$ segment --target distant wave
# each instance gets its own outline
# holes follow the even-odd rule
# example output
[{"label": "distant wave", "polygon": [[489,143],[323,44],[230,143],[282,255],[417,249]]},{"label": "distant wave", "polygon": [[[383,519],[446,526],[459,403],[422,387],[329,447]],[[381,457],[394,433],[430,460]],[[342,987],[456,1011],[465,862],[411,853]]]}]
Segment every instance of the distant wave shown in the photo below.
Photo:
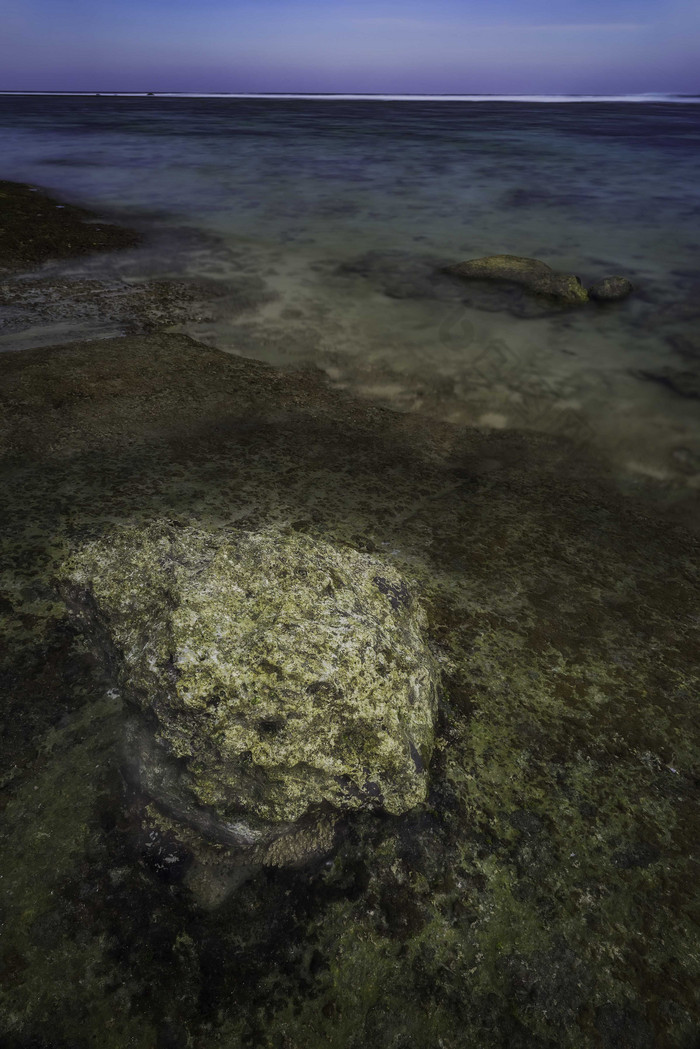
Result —
[{"label": "distant wave", "polygon": [[459,95],[439,94],[419,94],[305,93],[233,93],[159,92],[63,91],[0,91],[0,95],[33,96],[75,96],[185,98],[220,98],[298,100],[406,101],[439,102],[499,102],[534,103],[663,103],[700,104],[700,95],[657,93],[609,95],[529,95],[463,94]]}]

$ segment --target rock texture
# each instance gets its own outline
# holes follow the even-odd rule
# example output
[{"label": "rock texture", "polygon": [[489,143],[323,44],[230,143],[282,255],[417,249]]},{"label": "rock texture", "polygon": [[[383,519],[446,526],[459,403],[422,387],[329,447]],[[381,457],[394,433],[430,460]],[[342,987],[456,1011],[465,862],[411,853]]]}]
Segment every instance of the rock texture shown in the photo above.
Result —
[{"label": "rock texture", "polygon": [[130,748],[140,786],[171,814],[225,843],[244,847],[272,839],[321,806],[335,809],[380,808],[397,815],[425,800],[437,690],[437,667],[424,638],[425,617],[411,589],[395,570],[366,555],[298,534],[217,532],[155,524],[145,529],[127,528],[85,548],[65,569],[64,593],[89,634],[96,637],[134,718],[130,730]]},{"label": "rock texture", "polygon": [[515,283],[532,293],[553,298],[563,303],[573,305],[585,303],[588,298],[588,294],[577,276],[556,271],[540,260],[510,255],[496,255],[466,261],[447,267],[445,271],[456,276],[469,280],[482,280]]},{"label": "rock texture", "polygon": [[344,280],[362,278],[387,297],[395,299],[425,299],[450,303],[457,303],[486,312],[505,313],[521,319],[530,319],[557,315],[569,308],[566,299],[549,295],[533,295],[529,288],[511,280],[476,279],[467,281],[446,259],[431,255],[399,250],[373,250],[348,260],[330,270],[329,276]]},{"label": "rock texture", "polygon": [[102,326],[116,327],[119,331],[132,333],[152,330],[182,322],[212,317],[212,303],[226,295],[228,290],[215,282],[203,280],[195,281],[158,280],[135,282],[118,280],[53,278],[0,280],[0,334],[21,333],[38,324],[66,325],[71,322],[84,326],[91,323]]},{"label": "rock texture", "polygon": [[616,275],[606,277],[597,281],[588,288],[588,294],[591,299],[603,302],[612,302],[622,300],[626,298],[633,292],[634,288],[633,283],[623,276]]},{"label": "rock texture", "polygon": [[0,276],[33,269],[48,260],[67,258],[90,253],[135,247],[142,238],[136,232],[100,221],[90,211],[68,204],[61,204],[35,187],[0,180]]}]

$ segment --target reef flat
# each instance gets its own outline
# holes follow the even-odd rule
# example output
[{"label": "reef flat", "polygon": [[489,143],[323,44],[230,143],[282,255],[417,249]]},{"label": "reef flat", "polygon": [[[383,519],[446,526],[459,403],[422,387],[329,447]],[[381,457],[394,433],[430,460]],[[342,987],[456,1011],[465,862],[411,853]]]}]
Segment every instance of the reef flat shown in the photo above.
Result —
[{"label": "reef flat", "polygon": [[29,270],[47,261],[68,258],[89,253],[133,247],[142,239],[137,232],[101,220],[91,212],[75,205],[59,202],[35,187],[14,182],[0,181],[0,277]]},{"label": "reef flat", "polygon": [[[87,210],[68,203],[60,203],[40,187],[0,181],[0,353],[90,338],[103,338],[167,330],[187,322],[214,321],[221,308],[238,313],[253,309],[269,299],[262,280],[238,272],[235,280],[225,283],[208,278],[183,277],[183,252],[202,241],[213,251],[211,239],[197,230],[136,231],[113,224]],[[163,259],[167,259],[167,276],[152,277],[163,270]]]},{"label": "reef flat", "polygon": [[[600,466],[563,441],[510,431],[471,431],[365,405],[328,389],[318,372],[283,374],[266,365],[220,353],[179,334],[150,334],[0,355],[0,680],[2,711],[0,1035],[8,1049],[268,1046],[277,1049],[478,1046],[482,1049],[695,1049],[700,1035],[700,962],[697,924],[699,543],[697,537],[617,493]],[[219,906],[202,907],[187,886],[188,840],[145,836],[120,780],[122,705],[80,626],[69,617],[56,581],[64,564],[91,543],[159,522],[206,532],[275,530],[383,561],[421,597],[427,640],[441,669],[427,797],[405,813],[356,812],[330,857],[291,869],[270,860],[244,872]]]}]

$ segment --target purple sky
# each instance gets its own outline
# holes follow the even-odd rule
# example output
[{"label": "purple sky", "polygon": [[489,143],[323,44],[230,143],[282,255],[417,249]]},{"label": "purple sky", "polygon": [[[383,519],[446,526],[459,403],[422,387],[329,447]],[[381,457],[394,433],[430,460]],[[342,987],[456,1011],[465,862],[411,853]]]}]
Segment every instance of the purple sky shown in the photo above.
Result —
[{"label": "purple sky", "polygon": [[700,93],[700,0],[536,0],[402,0],[198,0],[9,0],[1,0],[0,90],[94,90],[455,93],[630,93],[658,91]]}]

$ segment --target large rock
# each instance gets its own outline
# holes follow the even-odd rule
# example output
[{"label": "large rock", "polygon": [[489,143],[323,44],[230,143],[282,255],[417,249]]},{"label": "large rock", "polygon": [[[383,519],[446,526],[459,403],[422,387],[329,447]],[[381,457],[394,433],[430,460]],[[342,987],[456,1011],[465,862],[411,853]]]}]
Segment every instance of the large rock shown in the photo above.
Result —
[{"label": "large rock", "polygon": [[556,271],[540,260],[510,255],[496,255],[466,261],[445,268],[445,272],[469,280],[483,280],[514,283],[533,293],[553,298],[563,303],[572,305],[581,304],[588,300],[588,294],[577,276]]},{"label": "large rock", "polygon": [[467,307],[489,312],[504,312],[521,319],[527,319],[554,315],[569,307],[565,300],[547,295],[533,295],[526,288],[511,281],[482,280],[464,281],[444,259],[428,255],[396,250],[386,251],[371,251],[344,262],[332,271],[334,275],[343,278],[362,277],[385,296],[394,299],[426,299],[451,303],[460,303]]},{"label": "large rock", "polygon": [[130,756],[138,784],[168,814],[197,828],[208,838],[243,847],[270,842],[312,813],[376,807],[397,815],[424,801],[432,747],[437,678],[436,663],[424,638],[425,616],[407,584],[393,569],[372,558],[294,533],[214,533],[157,523],[145,529],[125,528],[105,541],[89,544],[63,570],[65,596],[89,634],[96,638],[133,717],[128,731]]}]

